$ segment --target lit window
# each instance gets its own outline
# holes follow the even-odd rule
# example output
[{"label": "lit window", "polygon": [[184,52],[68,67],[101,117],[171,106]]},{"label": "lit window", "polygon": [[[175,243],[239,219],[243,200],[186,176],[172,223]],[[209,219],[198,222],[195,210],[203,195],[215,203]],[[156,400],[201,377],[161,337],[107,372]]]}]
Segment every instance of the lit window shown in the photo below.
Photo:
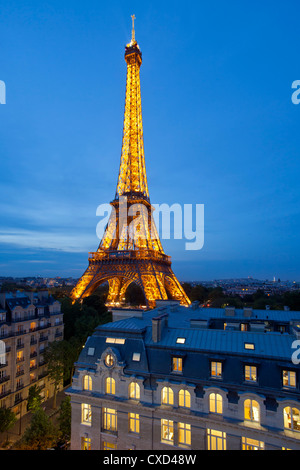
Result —
[{"label": "lit window", "polygon": [[185,344],[186,338],[182,338],[178,337],[176,341],[177,344]]},{"label": "lit window", "polygon": [[174,395],[173,390],[169,387],[165,387],[162,389],[161,396],[161,403],[164,404],[173,405],[174,403]]},{"label": "lit window", "polygon": [[226,433],[217,430],[207,429],[207,446],[208,450],[226,450]]},{"label": "lit window", "polygon": [[263,450],[264,448],[264,443],[260,441],[244,437],[242,437],[242,450]]},{"label": "lit window", "polygon": [[117,449],[117,445],[115,443],[103,442],[103,450],[115,450]]},{"label": "lit window", "polygon": [[131,413],[128,414],[129,422],[129,432],[136,433],[137,435],[140,431],[140,423],[139,414]]},{"label": "lit window", "polygon": [[91,409],[91,405],[83,403],[81,405],[81,424],[90,425],[91,425],[91,420],[92,416]]},{"label": "lit window", "polygon": [[115,380],[111,377],[107,377],[105,381],[105,390],[106,394],[116,395],[115,394]]},{"label": "lit window", "polygon": [[83,378],[83,389],[86,390],[91,391],[92,389],[92,379],[89,375],[85,375]]},{"label": "lit window", "polygon": [[300,414],[299,409],[290,407],[285,407],[283,411],[284,417],[284,427],[285,429],[289,429],[295,431],[300,431]]},{"label": "lit window", "polygon": [[256,382],[257,380],[257,367],[255,366],[250,365],[246,365],[245,368],[245,381]]},{"label": "lit window", "polygon": [[103,408],[103,428],[104,430],[113,432],[117,431],[117,411],[114,409],[107,408]]},{"label": "lit window", "polygon": [[259,422],[260,418],[260,409],[259,405],[257,401],[251,399],[247,399],[244,403],[244,416],[245,420],[249,420],[255,422]]},{"label": "lit window", "polygon": [[190,408],[191,406],[191,397],[190,393],[186,390],[183,389],[179,391],[179,406],[187,408]]},{"label": "lit window", "polygon": [[209,396],[209,411],[215,413],[222,413],[223,403],[223,399],[221,395],[216,393],[211,393]]},{"label": "lit window", "polygon": [[191,426],[190,424],[182,423],[179,422],[178,425],[178,444],[180,447],[184,447],[191,446]]},{"label": "lit window", "polygon": [[207,449],[210,450],[226,450],[226,433],[221,431],[217,431],[214,429],[208,429],[207,432]]},{"label": "lit window", "polygon": [[139,384],[135,382],[131,382],[129,385],[129,398],[135,399],[138,400],[140,399],[140,388]]},{"label": "lit window", "polygon": [[182,372],[182,358],[180,357],[173,357],[172,360],[172,371],[175,372]]},{"label": "lit window", "polygon": [[164,442],[174,445],[174,425],[173,421],[165,419],[161,419],[161,441]]},{"label": "lit window", "polygon": [[222,363],[220,362],[216,362],[212,361],[211,364],[211,377],[217,378],[221,378],[222,376]]},{"label": "lit window", "polygon": [[244,343],[244,348],[248,350],[254,350],[255,348],[254,344],[252,343]]},{"label": "lit window", "polygon": [[138,362],[140,361],[140,353],[133,353],[132,360]]},{"label": "lit window", "polygon": [[297,372],[284,370],[283,373],[283,385],[284,387],[295,388],[296,386],[296,373]]},{"label": "lit window", "polygon": [[81,450],[91,450],[91,438],[85,437],[81,437]]},{"label": "lit window", "polygon": [[125,343],[125,339],[119,338],[106,338],[106,343],[113,344],[123,344]]},{"label": "lit window", "polygon": [[114,363],[114,359],[112,355],[111,354],[107,354],[105,358],[105,362],[106,366],[111,367],[112,367]]}]

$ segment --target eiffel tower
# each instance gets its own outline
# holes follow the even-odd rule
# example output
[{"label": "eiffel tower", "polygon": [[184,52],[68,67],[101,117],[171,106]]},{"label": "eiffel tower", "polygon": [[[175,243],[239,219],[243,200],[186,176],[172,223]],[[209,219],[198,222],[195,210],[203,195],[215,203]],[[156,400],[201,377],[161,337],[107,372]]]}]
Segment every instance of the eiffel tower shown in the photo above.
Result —
[{"label": "eiffel tower", "polygon": [[115,197],[111,203],[112,211],[97,251],[89,253],[89,264],[86,270],[70,294],[73,301],[89,296],[100,284],[108,281],[109,289],[106,303],[111,306],[123,305],[125,298],[125,293],[129,285],[133,282],[143,290],[148,309],[156,306],[156,300],[174,299],[187,306],[191,303],[171,268],[171,258],[164,253],[153,218],[153,208],[150,203],[145,166],[140,83],[140,77],[139,73],[142,60],[142,54],[135,39],[134,18],[132,14],[132,35],[131,42],[125,46],[125,60],[127,64],[127,74],[122,147],[119,174]]}]

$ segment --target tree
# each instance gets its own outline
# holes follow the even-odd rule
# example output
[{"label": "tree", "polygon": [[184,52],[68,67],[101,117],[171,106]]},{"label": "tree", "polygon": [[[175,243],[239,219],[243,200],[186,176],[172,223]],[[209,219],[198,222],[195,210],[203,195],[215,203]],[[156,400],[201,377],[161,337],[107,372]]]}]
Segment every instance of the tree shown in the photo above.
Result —
[{"label": "tree", "polygon": [[59,387],[63,382],[65,371],[66,362],[70,361],[65,355],[65,346],[64,341],[55,341],[50,343],[44,353],[44,358],[47,364],[47,370],[49,375],[53,382],[54,386],[53,405],[53,409],[57,408],[56,407],[56,402],[57,392]]},{"label": "tree", "polygon": [[41,390],[41,387],[39,387],[35,384],[29,388],[28,394],[27,409],[33,411],[41,407],[42,402],[42,398],[40,394]]},{"label": "tree", "polygon": [[[16,421],[16,417],[14,413],[8,408],[0,408],[0,433],[6,432],[8,433],[9,429],[14,425]],[[8,439],[8,434],[7,435],[7,441]]]},{"label": "tree", "polygon": [[23,436],[18,448],[24,450],[46,450],[52,447],[56,443],[58,438],[58,434],[57,430],[52,423],[48,416],[42,408],[37,408],[32,417],[30,425],[26,429]]},{"label": "tree", "polygon": [[71,402],[70,397],[66,397],[61,403],[60,408],[60,413],[58,417],[59,429],[61,437],[65,442],[69,440],[71,436]]}]

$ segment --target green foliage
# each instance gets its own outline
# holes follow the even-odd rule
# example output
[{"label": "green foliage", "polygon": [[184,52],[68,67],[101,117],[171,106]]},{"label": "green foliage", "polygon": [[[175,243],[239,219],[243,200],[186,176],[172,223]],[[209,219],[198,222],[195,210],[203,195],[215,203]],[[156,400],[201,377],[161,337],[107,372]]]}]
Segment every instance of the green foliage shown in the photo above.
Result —
[{"label": "green foliage", "polygon": [[14,425],[16,421],[16,417],[14,413],[8,408],[0,408],[0,433],[5,432],[6,432]]},{"label": "green foliage", "polygon": [[63,440],[66,441],[70,440],[71,434],[71,402],[70,397],[66,397],[61,403],[60,407],[60,411],[58,419],[60,435]]},{"label": "green foliage", "polygon": [[42,402],[42,398],[40,394],[41,390],[42,389],[35,384],[29,388],[28,395],[27,406],[27,410],[35,411],[37,409],[41,407]]},{"label": "green foliage", "polygon": [[46,450],[52,447],[57,442],[58,436],[58,431],[52,423],[50,419],[42,408],[37,408],[32,417],[30,425],[26,429],[23,436],[22,440],[19,444],[18,448],[24,450]]}]

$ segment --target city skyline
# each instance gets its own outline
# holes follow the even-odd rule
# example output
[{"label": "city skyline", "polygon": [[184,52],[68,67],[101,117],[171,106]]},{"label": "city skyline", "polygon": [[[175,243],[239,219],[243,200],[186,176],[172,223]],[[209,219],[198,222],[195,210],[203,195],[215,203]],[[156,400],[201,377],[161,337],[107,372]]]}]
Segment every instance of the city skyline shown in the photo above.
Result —
[{"label": "city skyline", "polygon": [[250,7],[218,2],[216,7],[190,2],[183,12],[179,2],[153,3],[149,4],[114,2],[100,6],[94,1],[83,11],[80,2],[51,2],[38,8],[33,1],[25,1],[21,8],[14,1],[3,8],[1,80],[6,84],[6,104],[0,106],[2,167],[0,247],[1,251],[0,270],[2,276],[56,275],[78,277],[87,266],[87,253],[98,248],[96,208],[113,199],[120,160],[125,92],[124,46],[131,37],[131,13],[136,15],[136,38],[143,55],[141,82],[146,165],[151,203],[205,204],[204,247],[196,253],[184,250],[185,240],[162,240],[165,251],[171,255],[174,268],[180,280],[252,277],[259,278],[300,280],[298,240],[299,230],[299,194],[297,176],[299,168],[298,128],[300,108],[291,102],[292,84],[300,75],[297,59],[297,11],[300,7],[294,2],[293,17],[288,6],[274,7],[272,11],[255,1]]}]

